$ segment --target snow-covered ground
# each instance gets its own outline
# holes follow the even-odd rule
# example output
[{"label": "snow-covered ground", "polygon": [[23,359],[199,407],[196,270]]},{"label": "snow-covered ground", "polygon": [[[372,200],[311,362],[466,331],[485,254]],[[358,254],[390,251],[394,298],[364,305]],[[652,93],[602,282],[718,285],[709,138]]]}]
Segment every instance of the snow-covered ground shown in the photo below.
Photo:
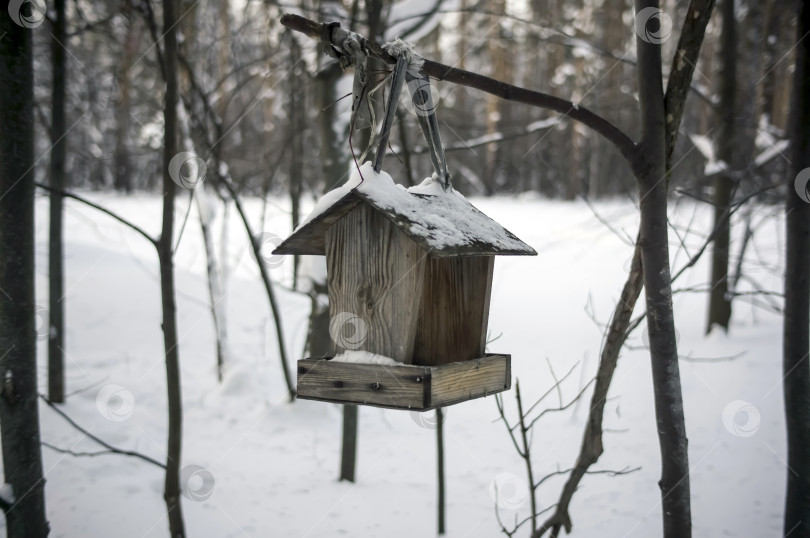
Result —
[{"label": "snow-covered ground", "polygon": [[[429,536],[436,533],[435,433],[430,422],[408,412],[361,408],[357,484],[338,483],[341,409],[331,404],[286,400],[269,308],[243,231],[232,210],[228,244],[231,272],[228,307],[232,362],[222,386],[216,382],[213,325],[209,314],[203,250],[196,215],[193,210],[177,253],[178,309],[184,408],[184,463],[190,498],[183,502],[189,537],[342,536]],[[773,536],[779,533],[786,470],[780,368],[781,317],[742,297],[735,303],[732,333],[704,336],[706,295],[680,292],[675,297],[688,432],[695,537]],[[66,214],[67,390],[73,393],[62,408],[80,424],[112,444],[164,460],[166,439],[165,390],[157,263],[145,240],[94,210],[68,200]],[[558,376],[579,364],[562,387],[564,400],[571,399],[596,372],[601,330],[590,317],[606,323],[622,284],[633,250],[594,216],[586,204],[496,197],[472,202],[540,252],[538,257],[498,258],[492,290],[490,351],[512,353],[512,368],[528,404],[553,385],[547,359]],[[640,468],[625,476],[586,476],[571,507],[575,536],[660,536],[659,455],[655,427],[649,359],[639,330],[621,356],[606,409],[605,452],[596,469]],[[136,459],[117,455],[78,458],[43,448],[48,514],[55,537],[164,537],[168,531],[162,500],[162,470]],[[502,520],[510,522],[528,515],[524,470],[490,397],[448,408],[446,426],[447,526],[450,537],[491,537],[499,533],[492,483],[498,481]],[[547,414],[535,428],[532,454],[537,476],[573,465],[588,405],[587,399],[567,412]],[[771,208],[758,208],[756,213],[757,233],[746,255],[745,274],[767,290],[781,290],[782,220]],[[681,202],[672,212],[678,233],[670,233],[676,270],[697,250],[710,223],[710,210]],[[304,296],[279,289],[287,345],[292,358],[301,358],[310,300]],[[161,203],[153,196],[87,195],[156,233]],[[101,449],[43,404],[40,409],[43,441],[78,453]],[[37,284],[40,305],[47,305],[47,200],[37,199]],[[594,208],[619,234],[634,237],[638,210],[630,202],[601,202]],[[263,231],[284,237],[289,231],[285,200],[272,201]],[[709,273],[704,259],[676,284],[677,289],[704,285]],[[540,503],[544,508],[555,501],[565,477],[554,477],[541,486]],[[274,279],[289,285],[290,260],[272,269]],[[259,229],[260,202],[247,201],[255,228]],[[516,414],[513,390],[504,396],[509,413]],[[41,340],[40,373],[45,371],[45,340]],[[40,374],[40,391],[46,391],[46,377]]]}]

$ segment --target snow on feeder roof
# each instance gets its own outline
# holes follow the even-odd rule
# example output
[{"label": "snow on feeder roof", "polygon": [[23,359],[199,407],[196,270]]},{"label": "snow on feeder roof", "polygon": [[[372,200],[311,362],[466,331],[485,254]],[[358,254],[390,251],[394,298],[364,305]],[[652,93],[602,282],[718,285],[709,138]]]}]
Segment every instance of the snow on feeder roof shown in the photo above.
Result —
[{"label": "snow on feeder roof", "polygon": [[329,192],[320,199],[311,213],[288,238],[275,249],[273,254],[325,255],[325,232],[338,220],[363,201],[384,215],[425,251],[436,257],[510,255],[536,255],[536,251],[471,204],[459,193],[451,188],[445,192],[434,178],[428,178],[418,186],[407,189],[394,183],[390,175],[384,172],[376,173],[369,161],[354,171],[346,184]]}]

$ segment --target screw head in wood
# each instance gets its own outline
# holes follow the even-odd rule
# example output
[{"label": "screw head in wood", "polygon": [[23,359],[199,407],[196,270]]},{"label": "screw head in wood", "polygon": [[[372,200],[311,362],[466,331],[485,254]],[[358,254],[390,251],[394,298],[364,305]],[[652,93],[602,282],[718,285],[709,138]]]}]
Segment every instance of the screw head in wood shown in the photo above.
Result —
[{"label": "screw head in wood", "polygon": [[417,376],[415,379],[416,384],[417,383],[421,383],[423,382],[423,378],[421,376]]},{"label": "screw head in wood", "polygon": [[371,384],[371,388],[374,390],[379,390],[383,387],[382,386],[380,383],[376,382]]},{"label": "screw head in wood", "polygon": [[342,388],[343,386],[343,382],[339,380],[336,381],[335,380],[333,384],[335,388]]},{"label": "screw head in wood", "polygon": [[297,374],[302,374],[306,373],[306,369],[303,367],[298,367],[297,372],[299,373]]}]

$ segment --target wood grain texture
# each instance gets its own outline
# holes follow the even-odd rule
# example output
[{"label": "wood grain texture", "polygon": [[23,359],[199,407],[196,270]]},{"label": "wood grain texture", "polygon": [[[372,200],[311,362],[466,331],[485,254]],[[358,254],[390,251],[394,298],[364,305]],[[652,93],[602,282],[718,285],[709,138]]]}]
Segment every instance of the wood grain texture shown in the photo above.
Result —
[{"label": "wood grain texture", "polygon": [[484,357],[457,363],[434,366],[401,365],[391,366],[337,362],[326,359],[305,359],[298,361],[298,398],[347,404],[357,404],[388,408],[424,411],[490,395],[507,390],[511,387],[511,356],[502,354],[491,354]]},{"label": "wood grain texture", "polygon": [[432,408],[446,406],[508,390],[511,386],[511,355],[487,355],[485,357],[433,367],[431,382],[431,400],[429,404]]},{"label": "wood grain texture", "polygon": [[[383,355],[404,363],[409,362],[412,356],[427,255],[394,224],[378,211],[364,204],[357,206],[332,225],[326,232],[328,291],[330,299],[330,315],[334,321],[342,313],[350,313],[363,319],[364,339],[358,343],[338,337],[338,348],[359,349]],[[359,329],[356,324],[346,330]]]},{"label": "wood grain texture", "polygon": [[453,258],[435,258],[431,256],[426,261],[424,282],[412,362],[419,365],[438,365],[467,360],[484,356],[494,262],[494,256],[484,256]]},{"label": "wood grain texture", "polygon": [[351,403],[401,409],[422,409],[428,399],[430,371],[426,367],[405,366],[391,366],[336,362],[324,359],[304,359],[298,361],[298,387],[297,396],[302,399],[309,399],[342,403]]}]

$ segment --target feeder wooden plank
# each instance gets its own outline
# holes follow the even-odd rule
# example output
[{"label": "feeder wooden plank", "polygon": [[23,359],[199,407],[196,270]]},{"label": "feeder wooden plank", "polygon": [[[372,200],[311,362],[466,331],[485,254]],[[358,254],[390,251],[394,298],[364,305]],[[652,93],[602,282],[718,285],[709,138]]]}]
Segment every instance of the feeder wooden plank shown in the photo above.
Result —
[{"label": "feeder wooden plank", "polygon": [[367,351],[389,357],[404,363],[412,357],[421,295],[414,290],[422,290],[426,253],[399,228],[378,211],[365,204],[357,206],[335,223],[326,233],[328,287],[330,299],[330,317],[340,323],[340,313],[348,313],[361,318],[364,322],[346,327],[338,326],[332,329],[343,330],[365,331],[365,334],[347,334],[334,338],[340,348]]},{"label": "feeder wooden plank", "polygon": [[494,262],[494,258],[489,256],[453,258],[437,258],[430,256],[426,262],[424,283],[412,363],[420,365],[436,365],[469,360],[484,355]]},{"label": "feeder wooden plank", "polygon": [[298,398],[346,404],[357,404],[388,408],[424,411],[494,394],[509,389],[511,385],[510,355],[491,355],[482,358],[437,366],[416,366],[412,365],[392,366],[338,362],[325,359],[305,359],[298,361]]},{"label": "feeder wooden plank", "polygon": [[343,403],[352,403],[406,409],[423,409],[430,383],[430,374],[426,369],[412,366],[390,366],[336,362],[328,360],[304,359],[298,361],[298,398],[328,401]]},{"label": "feeder wooden plank", "polygon": [[486,357],[434,367],[431,382],[431,408],[446,406],[468,400],[486,396],[506,390],[511,387],[511,357],[507,355],[488,355]]}]

